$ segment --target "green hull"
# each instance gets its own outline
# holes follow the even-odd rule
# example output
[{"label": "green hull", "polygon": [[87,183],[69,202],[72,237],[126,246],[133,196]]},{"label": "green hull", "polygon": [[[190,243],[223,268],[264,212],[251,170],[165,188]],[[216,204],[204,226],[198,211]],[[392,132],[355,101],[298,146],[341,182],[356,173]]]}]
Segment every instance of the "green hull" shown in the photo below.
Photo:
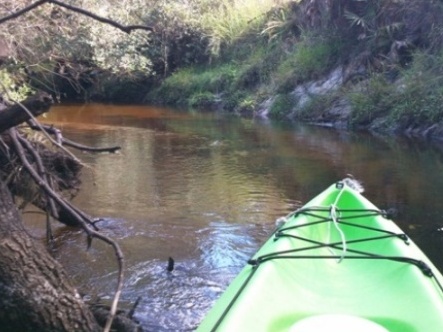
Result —
[{"label": "green hull", "polygon": [[[349,186],[340,182],[327,189],[293,214],[287,220],[262,247],[234,280],[205,318],[197,331],[306,331],[297,327],[308,318],[317,317],[320,322],[324,319],[325,328],[330,331],[336,321],[326,318],[332,316],[352,324],[351,316],[367,322],[368,331],[380,331],[369,327],[372,322],[383,330],[394,332],[443,331],[443,277],[418,247],[408,239],[400,229],[370,202]],[[356,325],[354,331],[364,329]]]}]

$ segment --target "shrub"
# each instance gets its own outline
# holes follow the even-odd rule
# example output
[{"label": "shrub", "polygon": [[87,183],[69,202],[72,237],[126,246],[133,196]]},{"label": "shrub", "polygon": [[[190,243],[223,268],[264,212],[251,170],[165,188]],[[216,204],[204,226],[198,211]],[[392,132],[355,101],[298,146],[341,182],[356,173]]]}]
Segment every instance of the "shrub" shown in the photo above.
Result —
[{"label": "shrub", "polygon": [[[23,80],[26,76],[22,69],[17,68],[15,73],[11,74],[10,72],[5,69],[0,69],[0,96],[10,102],[23,100],[33,92],[32,88]],[[12,100],[7,100],[10,98]]]},{"label": "shrub", "polygon": [[275,119],[282,119],[287,116],[291,113],[295,102],[294,97],[293,95],[289,94],[278,94],[275,98],[275,99],[270,109],[269,116]]},{"label": "shrub", "polygon": [[330,92],[326,94],[312,96],[301,108],[297,110],[295,116],[298,118],[308,120],[315,119],[322,114],[328,109],[332,107],[339,97],[340,92],[333,91],[335,92]]},{"label": "shrub", "polygon": [[279,65],[275,74],[279,92],[287,92],[293,89],[296,84],[315,78],[325,73],[338,58],[339,51],[341,47],[341,42],[333,37],[325,40],[317,37],[309,40],[305,36],[305,39],[295,45],[295,50]]},{"label": "shrub", "polygon": [[349,95],[352,111],[350,122],[351,126],[358,126],[369,125],[378,117],[382,115],[387,115],[390,108],[391,108],[394,101],[392,97],[395,93],[395,88],[391,83],[387,82],[381,74],[372,76],[368,81],[361,84],[352,92]]},{"label": "shrub", "polygon": [[213,109],[218,105],[217,100],[217,96],[210,92],[205,91],[207,92],[198,92],[194,94],[190,97],[188,102],[188,106],[192,108],[203,109]]},{"label": "shrub", "polygon": [[402,71],[402,79],[394,97],[395,101],[390,118],[392,122],[396,122],[399,126],[403,127],[420,124],[427,125],[438,121],[443,118],[443,53],[441,50],[438,54],[430,54],[426,52],[416,52],[414,55],[414,60],[411,67]]},{"label": "shrub", "polygon": [[236,112],[242,115],[250,116],[251,115],[256,111],[257,107],[257,103],[256,99],[252,96],[245,98],[239,102],[238,106],[235,108]]}]

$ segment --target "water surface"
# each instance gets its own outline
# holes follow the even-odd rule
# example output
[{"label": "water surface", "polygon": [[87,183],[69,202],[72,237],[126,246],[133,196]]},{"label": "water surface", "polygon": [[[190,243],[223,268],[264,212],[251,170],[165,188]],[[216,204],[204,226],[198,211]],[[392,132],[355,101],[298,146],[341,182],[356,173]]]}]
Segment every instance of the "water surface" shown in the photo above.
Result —
[{"label": "water surface", "polygon": [[[274,124],[263,120],[243,119],[211,113],[194,113],[144,106],[91,105],[55,106],[43,121],[61,128],[65,136],[80,143],[98,147],[120,145],[123,149],[117,154],[76,153],[86,164],[82,177],[82,190],[74,202],[89,214],[105,218],[99,225],[105,233],[118,240],[125,254],[127,270],[123,300],[129,303],[142,296],[136,315],[148,331],[180,331],[193,330],[219,295],[273,230],[275,219],[293,210],[347,174],[352,174],[363,182],[367,197],[380,208],[395,208],[398,213],[395,220],[426,252],[439,268],[443,271],[443,235],[437,230],[443,226],[443,155],[438,145],[401,139],[385,138],[306,126]],[[85,236],[79,231],[58,226],[55,253],[80,288],[87,292],[95,292],[106,298],[112,297],[115,285],[116,266],[112,252],[97,240],[87,252]],[[176,260],[176,269],[171,273],[166,272],[168,256]],[[42,233],[41,227],[29,221],[37,233]]]}]

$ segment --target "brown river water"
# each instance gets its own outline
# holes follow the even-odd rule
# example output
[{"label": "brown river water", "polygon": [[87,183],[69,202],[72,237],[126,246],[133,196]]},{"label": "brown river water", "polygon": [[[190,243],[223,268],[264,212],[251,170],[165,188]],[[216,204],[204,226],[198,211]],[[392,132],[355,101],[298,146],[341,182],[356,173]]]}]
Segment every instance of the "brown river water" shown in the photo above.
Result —
[{"label": "brown river water", "polygon": [[[116,154],[75,152],[86,164],[82,177],[82,188],[74,203],[92,216],[105,218],[98,225],[104,233],[116,239],[122,247],[126,260],[125,285],[121,302],[127,305],[142,297],[135,315],[146,331],[189,331],[195,328],[216,299],[253,254],[273,231],[276,219],[289,213],[336,181],[350,174],[361,180],[365,188],[365,196],[380,208],[397,210],[395,220],[430,257],[439,269],[443,269],[443,209],[443,145],[393,138],[385,138],[308,126],[280,124],[262,120],[244,119],[212,113],[186,112],[146,106],[117,106],[91,104],[85,105],[56,106],[41,120],[61,128],[65,137],[86,145],[99,147],[119,145],[123,148]],[[86,251],[86,238],[80,231],[56,225],[56,243],[54,253],[83,292],[99,295],[106,300],[112,298],[116,280],[116,264],[112,250],[97,241]],[[44,224],[32,213],[25,220],[35,236],[44,238]],[[166,271],[168,257],[174,257],[175,269],[171,274]]]}]

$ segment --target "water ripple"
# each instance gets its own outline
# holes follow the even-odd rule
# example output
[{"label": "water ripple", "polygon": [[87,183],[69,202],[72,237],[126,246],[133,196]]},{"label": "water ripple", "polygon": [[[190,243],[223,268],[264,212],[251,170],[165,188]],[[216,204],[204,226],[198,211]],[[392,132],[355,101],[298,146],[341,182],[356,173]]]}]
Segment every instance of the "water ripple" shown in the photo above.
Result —
[{"label": "water ripple", "polygon": [[188,331],[196,328],[203,316],[213,304],[255,251],[269,230],[259,225],[232,225],[217,221],[212,223],[207,227],[195,231],[198,251],[200,252],[200,257],[175,262],[175,269],[171,272],[166,271],[167,262],[156,259],[135,264],[128,268],[124,296],[131,300],[141,295],[142,299],[136,312],[136,317],[148,331]]}]

